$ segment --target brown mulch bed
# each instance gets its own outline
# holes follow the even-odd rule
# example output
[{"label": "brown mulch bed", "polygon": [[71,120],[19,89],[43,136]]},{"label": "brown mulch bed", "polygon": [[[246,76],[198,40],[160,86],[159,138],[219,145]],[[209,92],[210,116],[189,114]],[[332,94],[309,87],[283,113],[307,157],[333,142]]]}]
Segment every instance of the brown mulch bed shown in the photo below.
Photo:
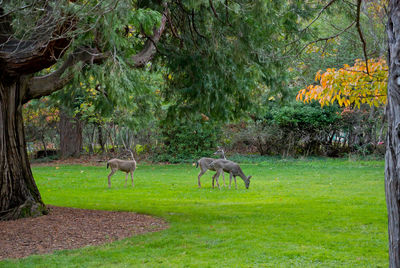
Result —
[{"label": "brown mulch bed", "polygon": [[163,230],[169,226],[164,220],[150,216],[128,212],[122,212],[91,210],[48,206],[51,212],[47,215],[36,218],[28,218],[11,221],[0,221],[0,260],[8,258],[20,258],[35,254],[41,254],[50,253],[55,250],[80,248],[86,246],[98,245],[129,237],[133,235]]}]

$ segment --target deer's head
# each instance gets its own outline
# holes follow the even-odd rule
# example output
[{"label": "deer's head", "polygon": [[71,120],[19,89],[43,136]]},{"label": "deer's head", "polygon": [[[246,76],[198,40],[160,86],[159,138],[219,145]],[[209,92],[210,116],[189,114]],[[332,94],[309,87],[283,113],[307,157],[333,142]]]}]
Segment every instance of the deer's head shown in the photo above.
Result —
[{"label": "deer's head", "polygon": [[214,151],[214,155],[218,155],[222,157],[223,158],[225,158],[224,150],[220,147],[218,147],[218,149],[215,153]]},{"label": "deer's head", "polygon": [[250,180],[252,176],[251,176],[247,177],[247,179],[243,182],[245,182],[245,186],[247,190],[248,189],[250,184]]}]

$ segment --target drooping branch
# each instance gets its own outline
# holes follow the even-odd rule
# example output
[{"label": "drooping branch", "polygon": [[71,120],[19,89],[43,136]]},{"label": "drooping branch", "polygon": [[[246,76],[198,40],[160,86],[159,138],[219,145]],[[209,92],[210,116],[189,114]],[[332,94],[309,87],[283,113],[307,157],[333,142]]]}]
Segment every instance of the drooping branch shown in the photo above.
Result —
[{"label": "drooping branch", "polygon": [[360,39],[362,43],[364,56],[366,65],[366,71],[368,75],[369,73],[368,62],[368,58],[366,48],[366,42],[363,36],[363,35],[360,24],[360,20],[361,4],[362,0],[358,0],[357,3],[357,9],[356,26],[357,30],[359,34]]},{"label": "drooping branch", "polygon": [[315,23],[314,22],[318,20],[322,13],[332,5],[336,0],[330,0],[318,13],[316,17],[303,29],[299,31],[302,32],[306,30],[311,26]]},{"label": "drooping branch", "polygon": [[199,32],[196,26],[195,21],[195,16],[194,9],[192,9],[192,13],[191,18],[194,31],[201,37],[205,39],[207,38]]},{"label": "drooping branch", "polygon": [[210,9],[211,9],[214,15],[217,20],[224,24],[226,24],[232,27],[232,26],[229,21],[228,2],[227,0],[225,2],[225,10],[226,22],[223,21],[219,16],[213,4],[213,1],[211,0],[209,0]]},{"label": "drooping branch", "polygon": [[29,89],[25,94],[23,99],[23,103],[26,103],[27,101],[49,95],[54,92],[63,88],[73,77],[77,71],[77,66],[80,62],[85,63],[79,67],[82,68],[86,64],[87,64],[103,60],[107,56],[99,53],[96,49],[90,48],[81,48],[70,55],[60,68],[50,74],[38,77],[33,77]]},{"label": "drooping branch", "polygon": [[217,19],[218,20],[222,23],[224,23],[219,17],[218,13],[217,13],[215,8],[213,4],[213,1],[211,0],[209,0],[209,4],[212,11],[214,15]]},{"label": "drooping branch", "polygon": [[153,58],[157,50],[156,49],[156,45],[159,41],[165,29],[167,18],[168,9],[166,5],[165,6],[160,25],[158,29],[156,27],[153,31],[153,35],[149,37],[148,38],[142,50],[137,54],[132,57],[132,59],[134,63],[134,67],[139,68],[143,67],[148,62]]},{"label": "drooping branch", "polygon": [[345,28],[339,32],[331,36],[327,37],[319,38],[319,39],[308,42],[307,44],[300,49],[299,53],[300,53],[310,45],[318,42],[325,41],[332,39],[333,39],[339,36],[345,32],[353,26],[356,22],[354,20],[352,23]]},{"label": "drooping branch", "polygon": [[173,23],[173,22],[169,9],[166,14],[167,16],[167,20],[170,27],[172,33],[175,37],[181,41],[182,40],[180,36],[178,34]]},{"label": "drooping branch", "polygon": [[181,11],[180,21],[182,22],[181,27],[184,28],[189,29],[191,39],[195,48],[198,49],[197,42],[194,34],[193,23],[192,18],[191,20],[192,13],[188,10],[186,8],[182,2],[183,1],[179,0],[177,2],[178,6]]},{"label": "drooping branch", "polygon": [[232,27],[232,26],[229,21],[229,17],[228,4],[228,0],[225,0],[225,9],[226,23]]}]

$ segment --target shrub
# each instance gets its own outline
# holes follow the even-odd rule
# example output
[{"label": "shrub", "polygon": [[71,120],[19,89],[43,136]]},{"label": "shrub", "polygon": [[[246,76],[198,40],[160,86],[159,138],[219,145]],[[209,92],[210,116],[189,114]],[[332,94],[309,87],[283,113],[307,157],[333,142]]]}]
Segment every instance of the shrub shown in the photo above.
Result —
[{"label": "shrub", "polygon": [[243,143],[256,148],[260,155],[280,155],[284,156],[307,155],[337,155],[341,154],[340,150],[343,146],[334,142],[334,138],[340,131],[340,118],[339,108],[333,106],[321,108],[318,104],[310,104],[294,103],[289,106],[277,107],[273,107],[260,117],[253,117],[253,121],[247,123],[247,125],[234,134],[234,144]]},{"label": "shrub", "polygon": [[210,156],[215,151],[221,135],[221,129],[219,126],[208,121],[206,122],[200,121],[177,121],[171,124],[164,124],[161,128],[161,144],[159,144],[153,148],[153,161],[174,163],[183,162],[191,162],[198,158],[205,156]]}]

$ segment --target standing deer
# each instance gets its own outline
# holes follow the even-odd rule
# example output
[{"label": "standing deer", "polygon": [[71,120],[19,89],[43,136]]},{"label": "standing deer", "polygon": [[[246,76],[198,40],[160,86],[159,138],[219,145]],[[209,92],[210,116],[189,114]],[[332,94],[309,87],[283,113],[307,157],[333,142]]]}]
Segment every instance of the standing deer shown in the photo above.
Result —
[{"label": "standing deer", "polygon": [[[216,159],[212,158],[203,157],[196,162],[196,169],[199,165],[200,167],[200,172],[198,176],[198,187],[201,188],[201,184],[200,179],[203,174],[209,170],[217,171],[213,168],[209,168],[211,167],[209,165]],[[221,160],[222,159],[226,159],[224,152],[224,151],[222,148],[218,147],[218,150],[213,154],[216,155],[220,155]],[[216,175],[215,173],[213,176],[213,182]],[[225,186],[225,182],[224,177],[223,175],[224,186]]]},{"label": "standing deer", "polygon": [[235,185],[235,189],[237,189],[236,176],[240,176],[244,182],[245,184],[246,189],[248,189],[250,184],[250,178],[253,176],[246,177],[238,164],[232,161],[224,159],[218,159],[209,164],[209,167],[212,168],[218,172],[213,176],[213,180],[212,185],[214,189],[214,180],[215,178],[218,188],[220,188],[218,179],[221,173],[224,174],[224,172],[226,172],[230,174],[229,188],[231,188],[232,175],[234,177]]},{"label": "standing deer", "polygon": [[110,174],[108,176],[108,187],[111,188],[111,177],[116,171],[120,170],[127,173],[126,174],[125,183],[125,188],[127,185],[127,181],[128,173],[132,174],[131,175],[132,187],[134,187],[133,176],[133,174],[136,168],[136,162],[133,155],[132,151],[128,150],[131,154],[132,158],[132,160],[125,160],[115,159],[117,158],[112,159],[107,162],[107,169],[110,165],[111,170]]}]

